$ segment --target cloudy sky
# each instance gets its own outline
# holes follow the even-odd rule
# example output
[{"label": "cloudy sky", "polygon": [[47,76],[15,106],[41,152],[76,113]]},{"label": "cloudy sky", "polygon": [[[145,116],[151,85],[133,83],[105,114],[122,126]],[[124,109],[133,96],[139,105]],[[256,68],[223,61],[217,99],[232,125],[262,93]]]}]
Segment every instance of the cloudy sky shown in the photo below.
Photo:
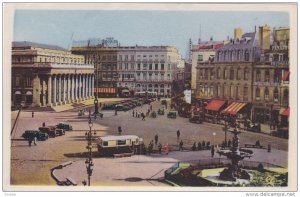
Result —
[{"label": "cloudy sky", "polygon": [[200,24],[201,26],[201,38],[203,41],[208,40],[211,36],[215,40],[225,40],[228,36],[233,38],[233,29],[240,26],[244,32],[253,32],[255,26],[261,26],[267,24],[272,27],[289,26],[289,17],[288,13],[282,12],[250,12],[224,11],[220,12],[196,11],[110,11],[72,10],[68,11],[62,10],[16,10],[14,17],[14,41],[29,41],[57,45],[66,48],[70,45],[73,33],[73,40],[84,40],[90,38],[100,38],[113,37],[119,41],[122,46],[129,45],[167,45],[174,46],[178,48],[183,57],[185,57],[188,49],[188,40],[190,37],[195,44],[200,36]]}]

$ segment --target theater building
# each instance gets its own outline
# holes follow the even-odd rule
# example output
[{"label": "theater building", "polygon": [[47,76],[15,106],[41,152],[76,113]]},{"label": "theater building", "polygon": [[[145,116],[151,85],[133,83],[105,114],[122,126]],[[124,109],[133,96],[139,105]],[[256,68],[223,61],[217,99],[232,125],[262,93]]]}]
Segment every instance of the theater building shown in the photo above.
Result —
[{"label": "theater building", "polygon": [[58,105],[63,105],[67,103],[73,103],[92,98],[94,95],[93,91],[94,85],[94,65],[84,63],[84,57],[79,55],[74,55],[69,51],[57,46],[36,43],[28,42],[12,42],[12,61],[11,96],[12,106],[18,106],[22,103],[26,106],[31,106],[50,107]]}]

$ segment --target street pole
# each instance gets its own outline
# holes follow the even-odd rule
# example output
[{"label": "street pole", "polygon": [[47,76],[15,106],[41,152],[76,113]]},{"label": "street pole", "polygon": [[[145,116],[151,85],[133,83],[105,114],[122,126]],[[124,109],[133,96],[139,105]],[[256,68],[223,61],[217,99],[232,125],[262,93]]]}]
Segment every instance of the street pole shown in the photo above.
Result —
[{"label": "street pole", "polygon": [[93,125],[91,118],[91,111],[89,111],[89,122],[88,120],[89,128],[90,128],[88,132],[87,134],[86,132],[88,143],[88,144],[86,148],[88,149],[88,157],[85,162],[86,166],[87,173],[88,177],[88,186],[90,186],[91,174],[92,176],[93,168],[93,164],[94,166],[92,159],[92,131],[91,129]]}]

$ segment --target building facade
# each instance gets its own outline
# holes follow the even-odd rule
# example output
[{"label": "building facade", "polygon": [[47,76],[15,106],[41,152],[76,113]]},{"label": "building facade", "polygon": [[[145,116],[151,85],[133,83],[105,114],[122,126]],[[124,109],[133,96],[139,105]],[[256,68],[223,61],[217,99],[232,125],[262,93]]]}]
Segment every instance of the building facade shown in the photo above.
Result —
[{"label": "building facade", "polygon": [[12,86],[11,98],[13,107],[24,103],[27,106],[49,106],[62,105],[68,103],[72,103],[87,99],[93,98],[94,70],[93,65],[84,63],[84,57],[82,56],[70,54],[71,52],[56,46],[42,44],[27,42],[12,42]]},{"label": "building facade", "polygon": [[199,44],[195,45],[192,46],[192,56],[191,75],[191,84],[192,94],[193,98],[199,98],[199,94],[196,93],[197,85],[197,65],[202,63],[209,62],[213,61],[214,58],[217,50],[223,46],[223,42],[218,41],[214,41],[211,39],[210,41],[204,42],[200,42]]}]

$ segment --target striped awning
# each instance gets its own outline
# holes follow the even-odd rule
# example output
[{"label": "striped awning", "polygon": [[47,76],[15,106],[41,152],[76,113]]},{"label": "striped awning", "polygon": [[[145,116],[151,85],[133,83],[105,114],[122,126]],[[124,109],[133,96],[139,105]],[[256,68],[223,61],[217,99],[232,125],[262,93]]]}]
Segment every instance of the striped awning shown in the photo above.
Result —
[{"label": "striped awning", "polygon": [[281,80],[286,81],[288,79],[290,72],[289,71],[286,71],[283,73],[283,77],[282,75]]},{"label": "striped awning", "polygon": [[246,103],[236,102],[234,102],[230,104],[227,108],[222,111],[222,113],[227,114],[233,115],[237,115],[238,112],[245,106],[246,106]]}]

